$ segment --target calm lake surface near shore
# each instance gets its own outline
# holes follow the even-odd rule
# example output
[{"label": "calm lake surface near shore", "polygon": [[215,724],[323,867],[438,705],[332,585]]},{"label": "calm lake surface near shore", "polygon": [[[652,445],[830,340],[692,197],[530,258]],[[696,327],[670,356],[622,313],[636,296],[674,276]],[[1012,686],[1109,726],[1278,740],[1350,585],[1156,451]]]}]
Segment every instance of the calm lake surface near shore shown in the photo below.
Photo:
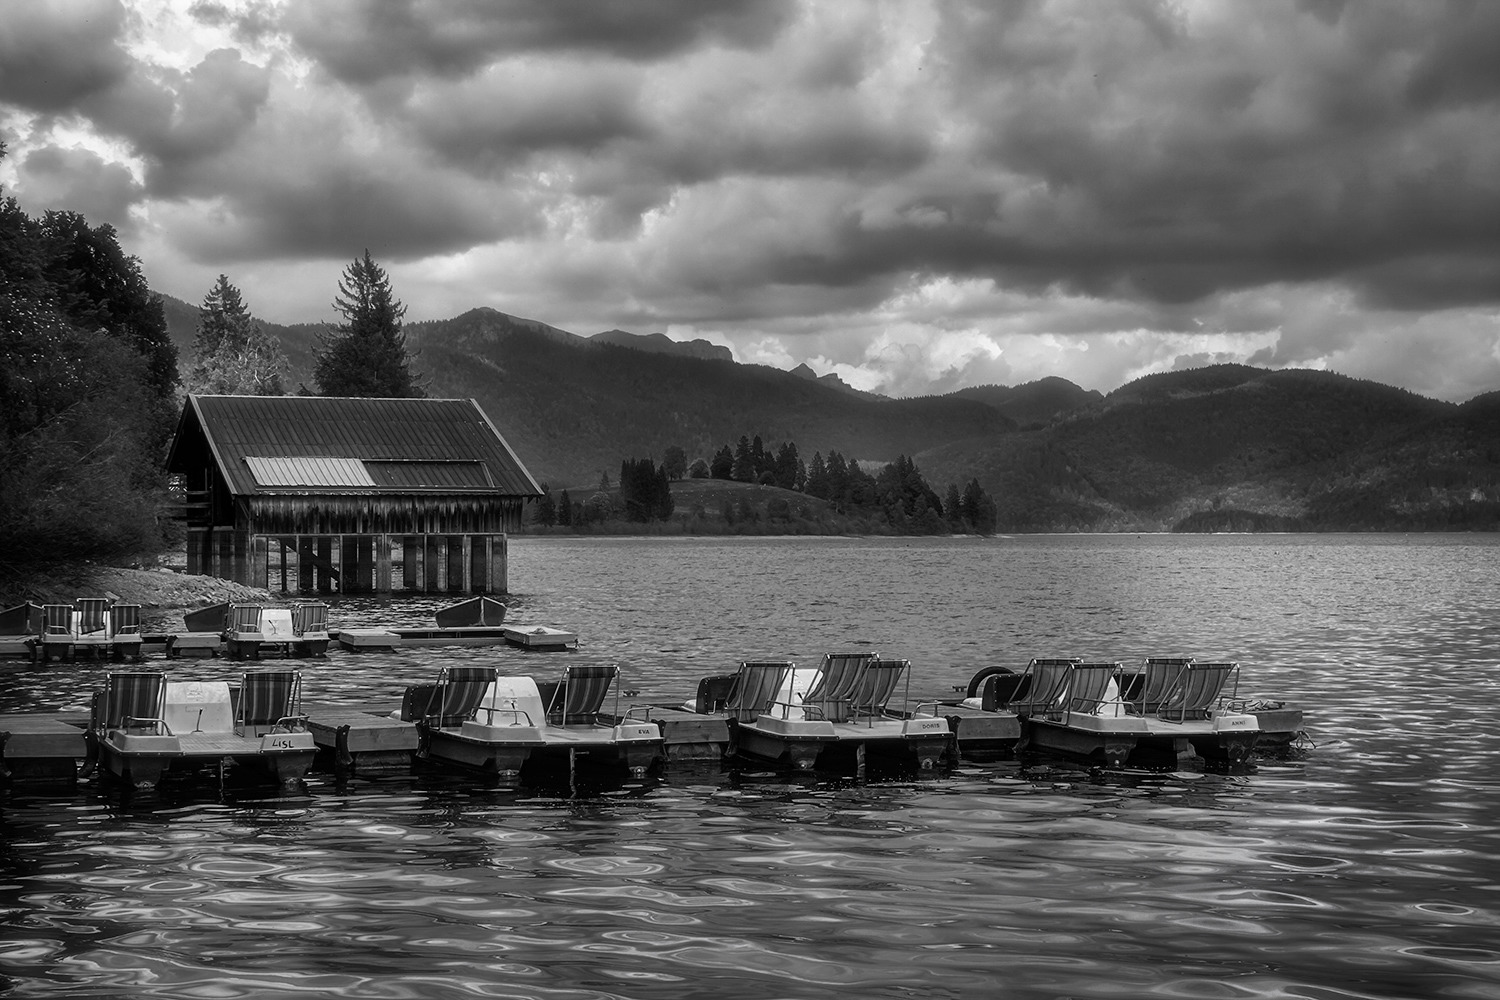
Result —
[{"label": "calm lake surface near shore", "polygon": [[[434,679],[442,663],[489,663],[546,678],[566,663],[620,662],[633,702],[681,703],[703,675],[730,672],[741,659],[788,658],[810,666],[827,649],[870,648],[914,662],[913,698],[948,697],[980,667],[1048,655],[1137,661],[1151,654],[1239,660],[1242,695],[1288,700],[1303,707],[1312,746],[1261,757],[1244,770],[1098,771],[1042,760],[970,762],[933,779],[805,779],[673,762],[659,784],[571,796],[564,790],[492,791],[443,772],[347,782],[316,774],[297,795],[170,789],[125,801],[91,784],[54,796],[18,790],[0,800],[0,997],[698,998],[857,997],[1500,998],[1500,537],[1488,535],[1278,536],[1026,536],[994,539],[512,538],[510,621],[576,630],[577,654],[470,649],[330,656],[301,664],[307,700],[395,706],[406,685]],[[0,666],[0,711],[85,712],[106,665]],[[426,622],[446,600],[334,600],[333,627]],[[240,668],[222,661],[156,661],[176,677],[233,679]],[[181,628],[180,613],[147,626]]]}]

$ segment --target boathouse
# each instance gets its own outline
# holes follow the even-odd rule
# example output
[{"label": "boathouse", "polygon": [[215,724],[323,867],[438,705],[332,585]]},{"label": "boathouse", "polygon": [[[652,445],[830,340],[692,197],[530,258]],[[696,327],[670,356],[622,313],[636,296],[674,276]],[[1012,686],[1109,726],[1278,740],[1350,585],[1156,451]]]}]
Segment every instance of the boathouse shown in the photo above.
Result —
[{"label": "boathouse", "polygon": [[167,470],[183,479],[187,533],[187,570],[289,593],[507,593],[507,534],[520,528],[523,502],[543,492],[479,405],[470,399],[340,398],[189,395],[167,461]]}]

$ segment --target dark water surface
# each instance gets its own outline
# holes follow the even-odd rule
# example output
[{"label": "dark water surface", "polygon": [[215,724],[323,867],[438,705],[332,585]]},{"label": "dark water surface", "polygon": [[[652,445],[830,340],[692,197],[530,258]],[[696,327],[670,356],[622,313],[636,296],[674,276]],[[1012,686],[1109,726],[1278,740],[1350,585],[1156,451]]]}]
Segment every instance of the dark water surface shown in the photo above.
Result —
[{"label": "dark water surface", "polygon": [[[986,540],[512,539],[511,620],[571,628],[583,637],[577,655],[490,649],[331,656],[303,667],[309,700],[385,704],[447,662],[484,661],[547,678],[566,662],[620,662],[638,701],[683,701],[700,675],[728,671],[739,659],[785,657],[812,664],[824,650],[870,646],[915,662],[914,696],[948,695],[980,666],[1061,655],[1128,660],[1172,654],[1241,661],[1242,691],[1302,704],[1315,748],[1260,758],[1244,772],[1090,772],[1058,763],[966,763],[936,780],[802,780],[673,763],[660,784],[608,793],[486,791],[459,777],[431,773],[339,784],[315,774],[304,794],[268,798],[168,791],[121,800],[88,784],[65,796],[13,792],[0,808],[0,995],[21,997],[720,998],[843,997],[1500,998],[1500,537],[1470,536],[1057,536]],[[0,671],[0,711],[83,711],[105,667],[57,666]],[[333,626],[428,621],[440,601],[335,603]],[[228,677],[236,668],[216,661],[171,662],[173,677]]]}]

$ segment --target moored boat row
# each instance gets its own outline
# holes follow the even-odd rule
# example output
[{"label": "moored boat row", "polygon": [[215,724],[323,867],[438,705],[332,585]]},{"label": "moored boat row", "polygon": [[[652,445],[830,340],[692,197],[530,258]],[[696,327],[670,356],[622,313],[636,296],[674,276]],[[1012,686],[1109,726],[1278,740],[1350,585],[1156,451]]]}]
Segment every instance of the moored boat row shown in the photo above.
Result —
[{"label": "moored boat row", "polygon": [[701,678],[694,700],[682,705],[625,705],[618,666],[567,666],[555,680],[504,674],[494,666],[444,666],[434,682],[409,686],[398,709],[301,705],[301,676],[296,670],[251,670],[230,681],[171,682],[162,671],[132,670],[107,673],[88,722],[16,726],[14,718],[0,717],[0,777],[72,778],[69,759],[83,746],[85,775],[97,769],[136,788],[206,771],[295,784],[307,774],[317,755],[343,776],[408,768],[416,761],[468,770],[490,786],[515,787],[559,777],[629,781],[659,773],[669,758],[718,757],[805,772],[886,765],[930,775],[947,762],[988,752],[1064,754],[1105,766],[1172,767],[1190,755],[1231,765],[1243,764],[1256,746],[1288,742],[1301,732],[1301,710],[1238,698],[1239,665],[1182,658],[1146,660],[1139,670],[1075,659],[1034,659],[1020,673],[993,666],[975,674],[962,701],[911,703],[912,663],[863,651],[828,653],[810,668],[787,661],[746,661],[733,673]]}]

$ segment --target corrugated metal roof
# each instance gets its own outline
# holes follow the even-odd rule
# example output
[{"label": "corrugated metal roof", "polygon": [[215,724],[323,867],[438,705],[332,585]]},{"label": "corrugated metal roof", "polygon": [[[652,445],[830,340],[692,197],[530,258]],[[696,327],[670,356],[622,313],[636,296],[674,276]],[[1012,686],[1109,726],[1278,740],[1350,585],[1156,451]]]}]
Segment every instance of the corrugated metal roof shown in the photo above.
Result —
[{"label": "corrugated metal roof", "polygon": [[413,461],[387,462],[367,461],[364,466],[376,485],[430,489],[449,488],[474,489],[493,489],[493,484],[482,462],[419,462]]},{"label": "corrugated metal roof", "polygon": [[245,456],[244,461],[248,466],[256,484],[261,487],[313,487],[318,486],[367,488],[377,484],[360,459],[313,457],[271,457]]},{"label": "corrugated metal roof", "polygon": [[[186,472],[178,451],[197,423],[234,495],[301,487],[324,488],[332,491],[413,488],[410,477],[443,479],[429,487],[517,496],[540,495],[540,488],[475,400],[222,396],[191,395],[168,460],[169,471]],[[352,467],[342,463],[357,461],[371,483],[357,486],[349,481],[318,486],[311,483],[276,485],[258,480],[246,458],[255,457],[268,478],[278,482],[294,476],[294,463],[325,460],[324,473],[331,479],[337,467],[352,478]],[[400,463],[415,463],[405,473],[394,469]],[[483,483],[473,467],[483,470]]]}]

